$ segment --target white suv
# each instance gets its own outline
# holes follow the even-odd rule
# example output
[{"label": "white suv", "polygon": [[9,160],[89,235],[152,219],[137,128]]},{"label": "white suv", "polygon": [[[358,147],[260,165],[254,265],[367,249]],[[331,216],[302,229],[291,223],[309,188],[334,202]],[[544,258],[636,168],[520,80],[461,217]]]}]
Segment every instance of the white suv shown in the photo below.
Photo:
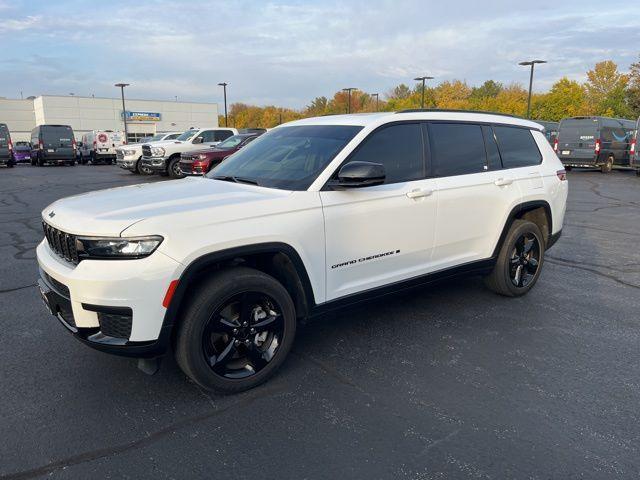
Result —
[{"label": "white suv", "polygon": [[141,162],[142,167],[156,173],[167,174],[173,178],[181,178],[185,176],[182,172],[179,165],[181,153],[199,150],[207,146],[213,146],[230,137],[239,133],[235,128],[215,128],[203,128],[191,129],[186,131],[174,140],[161,142],[157,142],[153,144],[144,144],[142,147],[143,156]]},{"label": "white suv", "polygon": [[140,161],[142,157],[142,148],[143,144],[151,144],[168,140],[173,140],[180,136],[182,132],[167,132],[157,134],[140,143],[125,145],[116,149],[116,159],[117,165],[136,174],[149,174],[153,171],[143,168]]},{"label": "white suv", "polygon": [[[273,129],[227,159],[204,177],[106,190],[60,200],[46,208],[42,215],[46,238],[37,248],[42,295],[51,312],[80,340],[97,349],[128,356],[159,358],[172,343],[178,363],[185,373],[205,388],[231,393],[253,387],[274,373],[292,347],[297,320],[366,299],[462,273],[485,274],[487,286],[499,294],[518,297],[531,289],[539,277],[545,252],[560,237],[568,191],[565,171],[538,124],[522,119],[492,114],[445,111],[406,111],[397,113],[336,116],[300,120]],[[153,371],[159,362],[146,360],[139,365]]]}]

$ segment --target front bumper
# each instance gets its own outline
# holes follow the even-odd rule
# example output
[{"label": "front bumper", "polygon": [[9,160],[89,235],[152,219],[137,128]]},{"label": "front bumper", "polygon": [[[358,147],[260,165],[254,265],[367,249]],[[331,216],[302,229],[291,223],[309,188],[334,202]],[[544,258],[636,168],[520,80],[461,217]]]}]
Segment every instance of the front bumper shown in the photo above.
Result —
[{"label": "front bumper", "polygon": [[141,165],[147,168],[152,171],[157,172],[166,172],[166,158],[162,157],[142,157],[141,161]]},{"label": "front bumper", "polygon": [[[37,257],[40,270],[39,286],[49,311],[59,319],[64,326],[80,340],[94,348],[120,355],[139,357],[152,357],[158,355],[166,348],[171,326],[163,326],[166,309],[161,305],[168,286],[172,279],[178,278],[183,268],[179,263],[159,252],[141,260],[85,260],[76,265],[70,264],[53,253],[45,239],[37,248]],[[118,321],[118,315],[129,322],[129,333],[122,335],[122,329],[114,328],[113,317]]]},{"label": "front bumper", "polygon": [[123,158],[118,158],[116,159],[116,163],[119,167],[127,170],[134,171],[138,158],[136,157],[125,157]]}]

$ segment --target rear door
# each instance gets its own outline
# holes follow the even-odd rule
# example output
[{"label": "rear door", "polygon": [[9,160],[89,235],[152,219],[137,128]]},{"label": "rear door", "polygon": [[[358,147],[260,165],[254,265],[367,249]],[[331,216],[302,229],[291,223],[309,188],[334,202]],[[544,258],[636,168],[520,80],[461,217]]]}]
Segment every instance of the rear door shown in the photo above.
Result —
[{"label": "rear door", "polygon": [[46,125],[41,127],[41,134],[44,152],[46,157],[52,159],[73,159],[75,156],[73,145],[74,139],[74,135],[71,127],[62,125]]},{"label": "rear door", "polygon": [[600,127],[598,119],[586,117],[587,118],[570,118],[561,121],[558,133],[558,149],[557,154],[560,159],[568,162],[590,164],[596,162],[595,147],[596,149],[596,140],[600,140]]},{"label": "rear door", "polygon": [[429,122],[430,157],[437,183],[437,217],[432,261],[434,269],[439,270],[491,257],[509,211],[521,200],[522,195],[516,178],[510,170],[503,170],[492,129],[488,126],[470,123],[442,122]]},{"label": "rear door", "polygon": [[11,142],[10,135],[8,128],[5,124],[0,124],[0,159],[6,162],[10,159],[11,155],[10,146]]},{"label": "rear door", "polygon": [[419,122],[403,122],[384,126],[372,132],[346,161],[363,161],[384,164],[386,172],[385,184],[375,186],[341,190],[329,189],[320,192],[325,222],[326,262],[326,282],[327,300],[333,299],[422,275],[430,271],[431,253],[433,241],[437,194],[434,179],[425,178],[424,138],[423,125]]}]

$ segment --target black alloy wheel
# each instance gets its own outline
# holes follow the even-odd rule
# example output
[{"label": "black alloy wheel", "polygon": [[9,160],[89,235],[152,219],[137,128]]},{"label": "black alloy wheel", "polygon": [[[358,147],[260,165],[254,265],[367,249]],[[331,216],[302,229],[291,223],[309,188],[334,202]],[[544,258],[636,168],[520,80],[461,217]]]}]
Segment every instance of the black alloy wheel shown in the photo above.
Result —
[{"label": "black alloy wheel", "polygon": [[230,379],[242,379],[256,374],[266,367],[274,357],[282,342],[284,329],[282,310],[275,300],[266,294],[258,292],[244,292],[233,296],[223,303],[221,307],[214,312],[205,327],[202,340],[202,348],[206,361],[215,374]]},{"label": "black alloy wheel", "polygon": [[540,255],[541,249],[537,237],[531,233],[528,232],[521,235],[516,242],[511,255],[509,267],[510,278],[513,285],[520,289],[529,286],[537,274],[540,263]]}]

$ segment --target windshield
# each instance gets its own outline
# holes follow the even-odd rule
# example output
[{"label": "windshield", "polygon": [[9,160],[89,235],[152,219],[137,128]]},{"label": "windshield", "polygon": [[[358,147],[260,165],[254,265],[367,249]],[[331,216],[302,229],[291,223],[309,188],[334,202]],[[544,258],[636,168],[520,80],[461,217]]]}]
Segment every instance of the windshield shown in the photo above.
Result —
[{"label": "windshield", "polygon": [[216,146],[216,148],[221,149],[230,149],[235,147],[241,143],[244,138],[245,137],[239,136],[241,135],[238,135],[230,137]]},{"label": "windshield", "polygon": [[363,127],[357,126],[310,125],[302,126],[281,127],[264,134],[223,162],[207,174],[207,178],[216,178],[255,182],[261,186],[289,190],[306,190],[318,175],[340,151]]},{"label": "windshield", "polygon": [[198,130],[189,130],[187,131],[186,131],[176,138],[176,140],[183,141],[188,141],[195,136],[198,132]]}]

